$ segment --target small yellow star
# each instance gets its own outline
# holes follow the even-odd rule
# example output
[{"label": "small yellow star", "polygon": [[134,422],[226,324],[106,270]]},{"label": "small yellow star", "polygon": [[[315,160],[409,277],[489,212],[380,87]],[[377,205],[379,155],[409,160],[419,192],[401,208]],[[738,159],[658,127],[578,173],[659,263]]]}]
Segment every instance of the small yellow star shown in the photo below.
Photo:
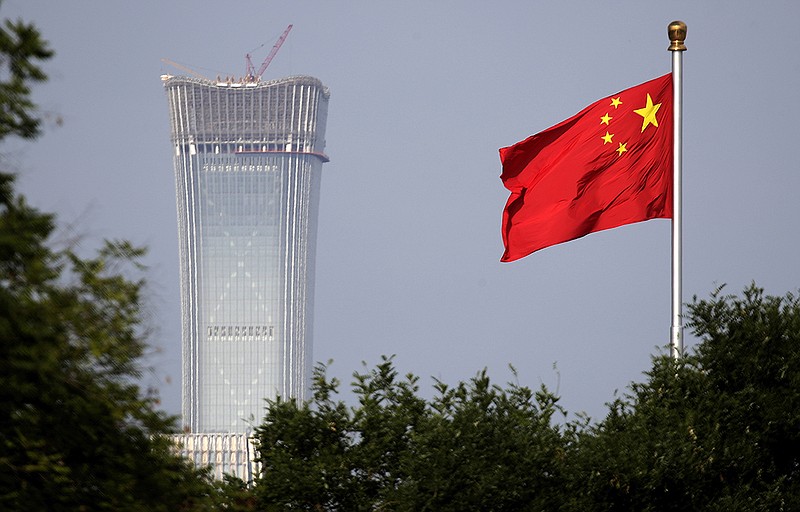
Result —
[{"label": "small yellow star", "polygon": [[616,109],[619,105],[623,103],[619,97],[616,98],[612,98],[611,101],[611,105]]},{"label": "small yellow star", "polygon": [[604,140],[604,145],[612,142],[612,138],[614,135],[607,132],[606,132],[605,136],[600,137]]},{"label": "small yellow star", "polygon": [[619,143],[619,146],[617,150],[616,150],[620,156],[625,152],[627,151],[626,146],[627,143]]},{"label": "small yellow star", "polygon": [[601,117],[601,124],[609,125],[609,121],[614,118],[610,116],[609,116],[607,112],[605,115]]},{"label": "small yellow star", "polygon": [[658,123],[656,118],[656,114],[661,106],[661,103],[654,105],[652,101],[651,97],[648,92],[647,97],[647,103],[645,107],[638,109],[634,110],[635,113],[643,117],[643,122],[641,132],[650,124],[655,125],[653,126],[658,127]]}]

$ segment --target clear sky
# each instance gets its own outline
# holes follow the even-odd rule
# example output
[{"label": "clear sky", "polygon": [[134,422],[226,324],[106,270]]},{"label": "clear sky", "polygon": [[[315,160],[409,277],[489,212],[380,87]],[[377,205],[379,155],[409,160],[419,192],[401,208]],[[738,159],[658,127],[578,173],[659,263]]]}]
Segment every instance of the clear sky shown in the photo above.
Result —
[{"label": "clear sky", "polygon": [[430,396],[431,375],[452,384],[486,368],[499,384],[512,379],[508,364],[517,367],[519,383],[535,387],[543,383],[561,395],[564,407],[600,418],[608,401],[650,367],[650,357],[670,340],[670,221],[654,220],[596,234],[544,250],[511,264],[501,264],[500,216],[508,194],[499,180],[498,150],[569,117],[593,101],[670,71],[666,25],[676,18],[688,23],[684,71],[684,301],[706,296],[721,283],[736,293],[753,280],[774,295],[797,290],[800,283],[799,171],[800,3],[793,1],[554,2],[414,1],[140,1],[136,2],[4,0],[0,15],[35,21],[58,55],[45,66],[51,80],[34,91],[48,121],[38,142],[3,146],[4,164],[19,172],[20,188],[35,206],[59,213],[62,240],[79,235],[87,251],[105,237],[127,239],[150,247],[148,308],[154,332],[146,382],[160,389],[166,411],[180,412],[180,360],[179,293],[175,193],[166,98],[158,76],[179,71],[161,62],[166,57],[208,76],[244,74],[246,52],[260,62],[289,23],[295,27],[263,78],[303,74],[319,77],[331,90],[326,151],[332,160],[323,167],[317,262],[314,360],[335,360],[330,371],[348,384],[353,371],[393,353],[400,371],[419,374],[425,396]]}]

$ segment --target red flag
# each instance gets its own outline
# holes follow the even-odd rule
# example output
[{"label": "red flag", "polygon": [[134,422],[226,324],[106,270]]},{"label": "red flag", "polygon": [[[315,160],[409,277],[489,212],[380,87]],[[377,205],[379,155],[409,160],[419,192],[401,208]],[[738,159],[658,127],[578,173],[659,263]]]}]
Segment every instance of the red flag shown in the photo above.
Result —
[{"label": "red flag", "polygon": [[546,247],[578,238],[594,232],[650,219],[672,217],[672,146],[673,136],[672,77],[668,74],[597,101],[574,116],[517,144],[499,150],[503,169],[501,179],[511,193],[503,214],[502,232],[505,249],[501,262],[513,261]]}]

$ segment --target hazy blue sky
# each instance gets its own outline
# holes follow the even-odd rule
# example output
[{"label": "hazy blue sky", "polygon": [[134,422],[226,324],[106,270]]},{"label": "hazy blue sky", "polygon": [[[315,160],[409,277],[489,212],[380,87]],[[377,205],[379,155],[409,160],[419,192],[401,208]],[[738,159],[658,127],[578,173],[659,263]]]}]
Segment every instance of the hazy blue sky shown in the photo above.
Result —
[{"label": "hazy blue sky", "polygon": [[51,82],[35,89],[35,97],[50,119],[39,142],[3,146],[5,161],[20,173],[20,188],[40,209],[58,212],[64,236],[82,235],[87,250],[104,237],[121,237],[149,246],[149,305],[155,332],[147,382],[159,386],[167,411],[180,411],[180,336],[176,213],[166,98],[158,76],[177,71],[160,61],[169,58],[208,75],[245,73],[245,53],[263,44],[253,59],[259,63],[288,24],[295,26],[264,78],[306,73],[320,78],[331,90],[326,150],[332,161],[324,166],[318,243],[314,359],[334,361],[331,371],[347,384],[362,360],[374,365],[382,354],[396,354],[398,368],[418,374],[428,396],[432,375],[449,383],[469,378],[485,366],[498,382],[510,380],[509,362],[519,370],[519,382],[537,388],[541,382],[559,392],[567,409],[601,416],[606,402],[649,368],[651,355],[668,342],[670,322],[670,221],[656,220],[595,234],[544,250],[517,262],[501,265],[500,215],[508,194],[499,180],[498,150],[569,117],[597,99],[670,71],[666,25],[675,18],[688,23],[684,73],[684,300],[707,295],[720,283],[736,293],[753,280],[775,295],[798,289],[800,282],[799,148],[800,90],[800,3],[793,1],[554,2],[412,1],[266,1],[207,2],[142,0],[137,2],[4,0],[0,14],[35,21],[58,54],[46,66]]}]

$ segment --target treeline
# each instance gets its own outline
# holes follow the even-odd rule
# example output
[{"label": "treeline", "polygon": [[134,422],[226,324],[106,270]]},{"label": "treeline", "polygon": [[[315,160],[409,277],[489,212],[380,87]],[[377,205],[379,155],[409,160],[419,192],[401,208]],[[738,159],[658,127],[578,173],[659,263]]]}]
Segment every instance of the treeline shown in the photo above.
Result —
[{"label": "treeline", "polygon": [[589,511],[800,510],[800,303],[797,296],[771,297],[752,284],[739,296],[723,295],[720,289],[707,300],[695,300],[688,308],[689,327],[702,339],[693,354],[676,361],[667,356],[656,357],[645,381],[631,385],[629,393],[610,404],[607,416],[601,422],[556,423],[553,417],[562,413],[557,397],[544,388],[535,391],[513,384],[503,387],[491,384],[485,372],[452,388],[437,382],[437,395],[428,402],[417,395],[417,377],[400,378],[388,358],[366,374],[357,374],[354,388],[359,404],[352,408],[335,399],[336,383],[326,380],[323,366],[317,369],[313,401],[298,406],[294,401],[273,401],[258,432],[264,473],[251,492],[259,510],[534,511]]}]

